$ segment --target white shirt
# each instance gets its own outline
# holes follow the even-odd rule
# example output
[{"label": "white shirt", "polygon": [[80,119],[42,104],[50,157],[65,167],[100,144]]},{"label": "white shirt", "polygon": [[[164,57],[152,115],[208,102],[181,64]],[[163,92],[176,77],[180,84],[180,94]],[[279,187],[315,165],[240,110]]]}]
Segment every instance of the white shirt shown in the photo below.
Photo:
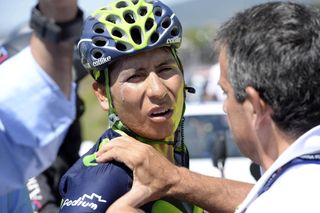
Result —
[{"label": "white shirt", "polygon": [[75,84],[72,89],[71,100],[68,100],[58,86],[36,62],[32,56],[30,48],[28,47],[13,57],[9,59],[0,65],[0,170],[0,207],[1,205],[1,196],[24,187],[27,180],[32,177],[39,174],[53,163],[56,157],[59,148],[64,138],[68,128],[75,117]]},{"label": "white shirt", "polygon": [[274,183],[269,190],[258,196],[259,191],[270,178],[271,175],[289,161],[304,154],[316,153],[320,153],[320,124],[306,133],[296,140],[271,166],[262,176],[236,211],[236,213],[246,212],[247,213],[285,213],[283,212],[298,213],[304,212],[311,213],[320,213],[320,202],[319,198],[320,186],[320,164],[302,164],[291,167],[282,174]]}]

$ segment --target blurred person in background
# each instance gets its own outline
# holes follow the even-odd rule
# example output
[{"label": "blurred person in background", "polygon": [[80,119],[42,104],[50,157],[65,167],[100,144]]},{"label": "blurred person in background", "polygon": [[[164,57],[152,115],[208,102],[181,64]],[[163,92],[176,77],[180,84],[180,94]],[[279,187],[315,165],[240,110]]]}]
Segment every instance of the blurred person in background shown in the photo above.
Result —
[{"label": "blurred person in background", "polygon": [[[83,101],[79,94],[79,84],[81,81],[88,73],[81,64],[79,57],[78,52],[74,50],[73,55],[73,70],[72,74],[73,81],[77,84],[76,89],[76,118],[68,129],[68,130],[62,144],[59,149],[57,157],[51,166],[39,175],[29,179],[27,183],[27,190],[28,188],[30,198],[32,202],[33,211],[42,213],[51,212],[58,212],[61,200],[61,197],[58,191],[58,184],[60,179],[67,169],[76,162],[83,151],[84,147],[88,151],[87,145],[91,148],[93,143],[90,141],[82,141],[82,129],[80,123],[80,119],[85,110],[85,106]],[[15,55],[30,44],[30,39],[32,35],[32,30],[26,26],[21,29],[13,31],[6,41],[2,45],[2,49],[6,52],[2,56],[7,60]]]},{"label": "blurred person in background", "polygon": [[219,87],[218,83],[220,76],[220,66],[218,62],[210,67],[209,72],[208,80],[206,86],[204,90],[205,93],[204,98],[205,101],[216,101],[223,102],[225,98],[225,94],[224,94],[222,89]]},{"label": "blurred person in background", "polygon": [[72,58],[75,39],[79,34],[83,20],[82,11],[77,8],[77,0],[66,1],[62,0],[40,0],[38,4],[32,11],[31,26],[34,31],[30,41],[30,45],[8,60],[8,53],[4,47],[1,48],[0,83],[0,129],[0,139],[1,143],[0,156],[1,171],[0,180],[0,206],[1,212],[32,212],[30,201],[25,185],[28,179],[39,174],[51,165],[56,158],[58,150],[65,136],[68,129],[75,117],[75,86],[72,82]]}]

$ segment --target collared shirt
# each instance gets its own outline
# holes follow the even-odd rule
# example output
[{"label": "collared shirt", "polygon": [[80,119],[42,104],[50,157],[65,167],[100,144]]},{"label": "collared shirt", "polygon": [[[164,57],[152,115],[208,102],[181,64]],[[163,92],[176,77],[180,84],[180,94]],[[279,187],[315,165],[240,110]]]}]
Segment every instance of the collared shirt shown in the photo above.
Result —
[{"label": "collared shirt", "polygon": [[75,117],[75,84],[69,101],[58,86],[42,69],[36,62],[32,56],[30,47],[27,47],[14,57],[9,59],[0,65],[0,167],[1,171],[0,176],[0,200],[14,190],[18,190],[24,187],[27,180],[32,177],[39,174],[48,167],[55,160],[58,150],[69,127]]},{"label": "collared shirt", "polygon": [[290,167],[279,176],[268,190],[261,194],[261,190],[270,179],[275,172],[292,160],[303,155],[320,152],[320,125],[310,130],[300,137],[286,150],[280,156],[263,175],[255,185],[246,198],[236,211],[236,213],[244,212],[248,213],[255,212],[263,213],[266,212],[288,212],[295,213],[302,212],[315,213],[320,212],[320,205],[318,193],[320,190],[320,165],[317,163],[312,164],[308,163],[304,164],[300,164]]}]

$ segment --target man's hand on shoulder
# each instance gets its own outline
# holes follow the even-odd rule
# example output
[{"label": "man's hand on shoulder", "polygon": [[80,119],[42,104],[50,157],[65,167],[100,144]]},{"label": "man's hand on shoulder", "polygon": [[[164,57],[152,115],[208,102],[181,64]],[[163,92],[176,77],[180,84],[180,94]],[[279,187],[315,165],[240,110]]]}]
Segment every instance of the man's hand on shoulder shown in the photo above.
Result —
[{"label": "man's hand on shoulder", "polygon": [[113,160],[125,163],[129,168],[133,170],[133,184],[132,188],[122,199],[122,203],[128,203],[132,206],[137,207],[149,202],[171,194],[173,189],[181,180],[179,168],[170,162],[156,150],[149,145],[140,142],[128,136],[122,136],[112,140],[108,143],[103,145],[97,153],[97,162],[105,162]]}]

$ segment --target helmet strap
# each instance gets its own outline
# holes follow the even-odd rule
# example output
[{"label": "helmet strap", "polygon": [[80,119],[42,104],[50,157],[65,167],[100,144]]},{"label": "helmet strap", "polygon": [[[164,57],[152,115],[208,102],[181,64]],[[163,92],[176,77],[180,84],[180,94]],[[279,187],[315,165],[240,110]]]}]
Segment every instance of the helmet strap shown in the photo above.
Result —
[{"label": "helmet strap", "polygon": [[[186,165],[188,168],[188,154],[187,149],[184,143],[184,128],[183,115],[177,129],[175,132],[174,137],[170,138],[166,140],[154,140],[142,137],[135,133],[125,126],[117,115],[113,103],[110,88],[110,80],[109,71],[107,67],[104,71],[105,81],[106,94],[108,99],[109,108],[108,115],[108,123],[109,127],[116,131],[121,131],[130,136],[141,142],[149,144],[166,144],[174,146],[174,151],[180,155],[182,160],[182,165]],[[170,48],[171,52],[175,59],[183,75],[184,75],[183,68],[182,64],[178,56],[175,48]],[[185,101],[183,104],[183,111],[182,115],[184,114],[185,108]],[[184,100],[186,100],[186,93],[184,89]]]}]

